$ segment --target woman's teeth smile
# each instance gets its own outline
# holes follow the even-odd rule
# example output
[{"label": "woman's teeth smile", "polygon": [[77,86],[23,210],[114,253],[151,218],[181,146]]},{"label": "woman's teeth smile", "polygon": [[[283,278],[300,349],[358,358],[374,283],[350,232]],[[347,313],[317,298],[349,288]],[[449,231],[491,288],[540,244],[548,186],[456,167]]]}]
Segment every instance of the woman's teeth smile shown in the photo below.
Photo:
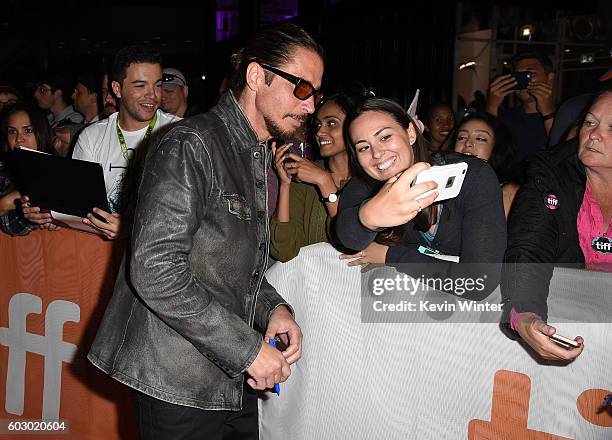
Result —
[{"label": "woman's teeth smile", "polygon": [[398,157],[394,157],[390,159],[389,159],[384,162],[377,165],[376,166],[379,171],[384,171],[391,167],[395,162],[397,158]]}]

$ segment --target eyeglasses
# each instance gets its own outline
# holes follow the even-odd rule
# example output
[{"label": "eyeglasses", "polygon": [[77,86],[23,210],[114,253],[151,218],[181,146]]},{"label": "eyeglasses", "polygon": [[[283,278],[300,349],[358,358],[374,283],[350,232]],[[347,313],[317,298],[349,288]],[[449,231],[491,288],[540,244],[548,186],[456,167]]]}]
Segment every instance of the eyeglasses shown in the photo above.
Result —
[{"label": "eyeglasses", "polygon": [[259,63],[263,68],[281,77],[295,85],[293,93],[295,97],[301,100],[307,100],[313,95],[315,106],[318,106],[323,100],[324,96],[322,92],[316,89],[310,82],[264,63]]},{"label": "eyeglasses", "polygon": [[37,91],[41,94],[43,94],[47,92],[48,91],[52,91],[52,88],[41,86],[40,86],[36,88],[36,92]]}]

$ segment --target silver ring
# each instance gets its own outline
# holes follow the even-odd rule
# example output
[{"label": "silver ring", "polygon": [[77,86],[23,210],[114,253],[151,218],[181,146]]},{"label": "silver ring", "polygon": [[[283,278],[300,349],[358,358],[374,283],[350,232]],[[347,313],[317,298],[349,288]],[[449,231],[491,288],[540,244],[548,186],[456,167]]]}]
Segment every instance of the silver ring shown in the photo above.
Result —
[{"label": "silver ring", "polygon": [[415,203],[416,202],[418,206],[418,210],[417,213],[420,213],[422,210],[422,208],[418,199],[415,199]]}]

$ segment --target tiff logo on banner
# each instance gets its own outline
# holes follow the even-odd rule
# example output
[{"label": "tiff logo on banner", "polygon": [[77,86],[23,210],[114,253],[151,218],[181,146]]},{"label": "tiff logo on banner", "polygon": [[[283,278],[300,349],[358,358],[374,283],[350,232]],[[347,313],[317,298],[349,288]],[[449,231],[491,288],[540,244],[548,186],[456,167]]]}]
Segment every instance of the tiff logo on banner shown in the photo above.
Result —
[{"label": "tiff logo on banner", "polygon": [[63,327],[65,322],[80,322],[80,309],[78,305],[72,302],[61,300],[52,301],[47,307],[45,315],[45,332],[44,336],[27,332],[26,325],[27,316],[32,313],[42,314],[42,298],[28,293],[17,293],[10,299],[8,315],[8,328],[0,327],[0,344],[9,348],[6,388],[5,408],[8,413],[23,416],[25,392],[26,352],[39,354],[44,357],[44,364],[42,420],[59,420],[61,393],[61,376],[63,362],[71,363],[77,351],[77,345],[63,341]]}]

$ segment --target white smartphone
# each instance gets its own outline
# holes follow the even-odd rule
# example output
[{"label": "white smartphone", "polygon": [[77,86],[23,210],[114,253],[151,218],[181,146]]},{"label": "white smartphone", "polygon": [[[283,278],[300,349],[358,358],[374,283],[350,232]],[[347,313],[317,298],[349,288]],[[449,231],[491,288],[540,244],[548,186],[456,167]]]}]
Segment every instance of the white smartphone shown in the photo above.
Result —
[{"label": "white smartphone", "polygon": [[417,200],[429,196],[433,191],[437,191],[439,194],[435,201],[440,201],[456,197],[460,192],[467,170],[468,166],[466,162],[461,162],[446,165],[434,166],[419,173],[415,179],[412,185],[429,181],[435,181],[438,187],[434,190],[426,192],[416,198]]}]

